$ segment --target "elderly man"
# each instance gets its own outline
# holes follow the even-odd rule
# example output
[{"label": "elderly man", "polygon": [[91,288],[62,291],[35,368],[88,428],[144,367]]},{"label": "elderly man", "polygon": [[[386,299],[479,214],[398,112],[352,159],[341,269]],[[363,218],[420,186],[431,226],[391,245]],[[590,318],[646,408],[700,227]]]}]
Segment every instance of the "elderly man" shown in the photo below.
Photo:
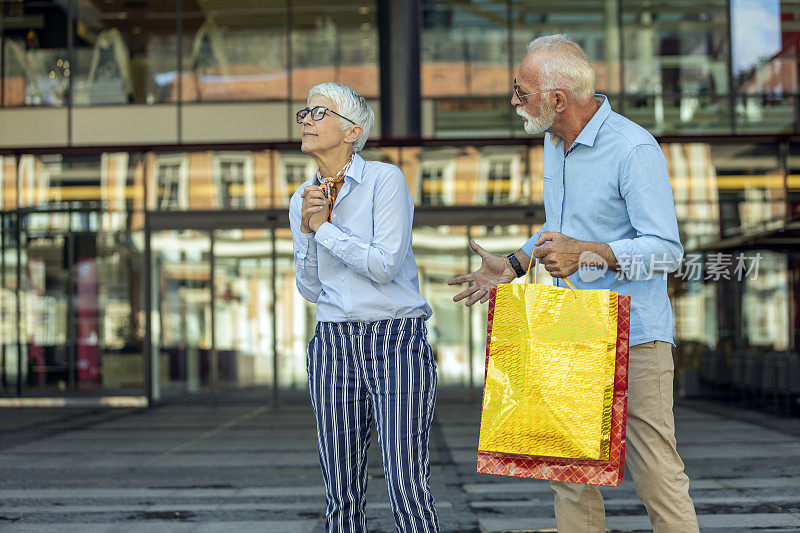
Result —
[{"label": "elderly man", "polygon": [[[471,248],[483,258],[479,271],[451,279],[450,284],[474,282],[453,300],[468,299],[466,305],[487,301],[489,289],[523,275],[532,257],[538,257],[560,287],[567,276],[578,288],[609,289],[631,297],[630,362],[626,462],[655,532],[691,533],[699,530],[694,508],[688,493],[689,481],[676,448],[673,411],[672,311],[667,294],[666,274],[675,270],[683,254],[665,158],[654,138],[644,129],[613,111],[606,97],[594,94],[595,74],[583,49],[564,35],[550,35],[532,41],[518,71],[511,102],[529,134],[546,133],[544,143],[543,184],[546,219],[543,229],[532,236],[522,248],[505,258],[488,253],[471,241]],[[601,494],[597,486],[553,482],[556,520],[559,532],[605,532],[605,513]]]}]

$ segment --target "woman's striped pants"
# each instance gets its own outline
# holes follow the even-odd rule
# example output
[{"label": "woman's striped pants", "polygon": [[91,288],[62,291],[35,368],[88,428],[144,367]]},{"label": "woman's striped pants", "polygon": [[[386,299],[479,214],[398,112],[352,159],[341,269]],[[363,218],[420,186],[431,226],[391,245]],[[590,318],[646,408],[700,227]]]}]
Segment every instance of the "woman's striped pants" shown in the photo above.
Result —
[{"label": "woman's striped pants", "polygon": [[438,518],[429,485],[428,443],[436,395],[436,368],[426,336],[425,322],[421,317],[370,322],[318,323],[315,334],[308,347],[308,368],[310,395],[316,419],[320,461],[326,489],[326,531],[342,533],[366,531],[367,450],[369,445],[371,421],[375,419],[387,487],[397,529],[401,532],[439,532]]}]

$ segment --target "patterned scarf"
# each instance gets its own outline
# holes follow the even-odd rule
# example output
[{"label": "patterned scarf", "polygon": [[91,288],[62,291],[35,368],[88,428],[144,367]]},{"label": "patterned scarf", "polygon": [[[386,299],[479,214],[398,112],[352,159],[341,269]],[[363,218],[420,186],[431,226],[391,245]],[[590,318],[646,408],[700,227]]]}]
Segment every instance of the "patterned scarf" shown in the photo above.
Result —
[{"label": "patterned scarf", "polygon": [[328,222],[331,222],[331,212],[336,199],[337,194],[336,183],[342,182],[353,161],[354,154],[351,155],[347,163],[339,170],[335,176],[331,177],[321,177],[319,170],[317,170],[316,175],[317,179],[322,186],[325,197],[330,200],[330,210],[328,216]]}]

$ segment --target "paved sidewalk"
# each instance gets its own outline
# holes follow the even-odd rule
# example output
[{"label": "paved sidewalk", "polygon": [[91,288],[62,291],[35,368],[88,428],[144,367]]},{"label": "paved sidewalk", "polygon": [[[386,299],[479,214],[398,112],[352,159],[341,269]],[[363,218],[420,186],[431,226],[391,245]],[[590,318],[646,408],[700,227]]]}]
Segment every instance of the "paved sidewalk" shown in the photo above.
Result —
[{"label": "paved sidewalk", "polygon": [[[274,410],[252,394],[211,405],[205,400],[174,402],[150,410],[96,409],[2,409],[0,417],[0,532],[86,532],[171,531],[178,532],[323,532],[324,497],[317,457],[314,421],[304,394]],[[783,419],[701,402],[682,403],[677,410],[679,448],[692,481],[692,491],[703,531],[800,531],[800,436],[798,419]],[[554,531],[552,496],[547,483],[475,474],[475,456],[479,415],[478,401],[466,403],[442,393],[432,439],[432,487],[438,503],[443,532]],[[605,490],[608,527],[615,531],[648,531],[650,526],[630,480],[618,488]],[[375,439],[370,453],[369,524],[371,532],[394,532]]]}]

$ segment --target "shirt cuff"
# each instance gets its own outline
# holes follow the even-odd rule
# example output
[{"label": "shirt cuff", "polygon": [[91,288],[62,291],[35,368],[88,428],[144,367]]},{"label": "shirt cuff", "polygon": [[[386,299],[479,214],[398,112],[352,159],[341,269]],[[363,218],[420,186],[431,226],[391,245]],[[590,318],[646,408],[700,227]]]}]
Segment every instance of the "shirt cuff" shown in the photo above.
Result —
[{"label": "shirt cuff", "polygon": [[297,255],[298,259],[303,260],[308,257],[315,258],[316,256],[316,246],[314,240],[314,233],[309,233],[307,234],[301,234],[297,240],[298,248]]},{"label": "shirt cuff", "polygon": [[536,248],[535,244],[539,237],[539,232],[538,232],[528,240],[521,248],[524,253],[529,257],[533,258],[533,252]]},{"label": "shirt cuff", "polygon": [[314,239],[318,245],[322,246],[330,251],[334,255],[336,255],[336,245],[340,239],[344,236],[344,233],[331,223],[329,222],[325,222],[318,228],[314,235]]},{"label": "shirt cuff", "polygon": [[336,258],[349,266],[355,268],[361,275],[370,276],[369,267],[370,244],[369,245],[355,236],[350,235],[331,223],[325,222],[317,230],[315,236],[315,240],[317,244],[325,248]]},{"label": "shirt cuff", "polygon": [[622,239],[607,243],[611,249],[619,266],[620,269],[627,279],[632,280],[636,278],[635,273],[636,266],[632,250],[633,250],[633,243],[631,239]]}]

